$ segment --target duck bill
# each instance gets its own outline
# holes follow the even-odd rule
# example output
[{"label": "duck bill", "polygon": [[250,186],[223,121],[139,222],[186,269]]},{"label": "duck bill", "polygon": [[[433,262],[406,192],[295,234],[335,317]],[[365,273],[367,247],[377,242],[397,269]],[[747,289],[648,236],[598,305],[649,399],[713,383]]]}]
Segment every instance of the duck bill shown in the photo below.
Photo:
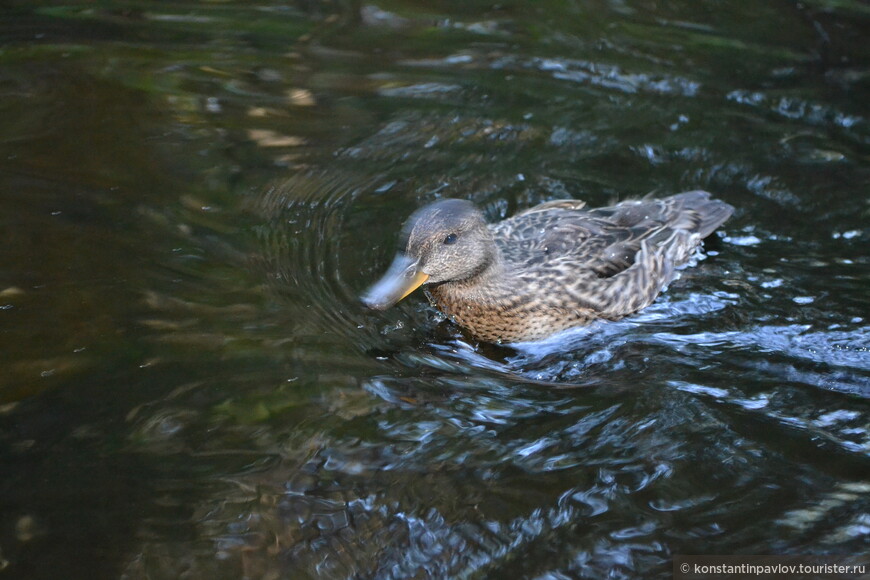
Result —
[{"label": "duck bill", "polygon": [[361,297],[362,301],[367,307],[378,310],[383,310],[397,303],[423,284],[429,279],[429,275],[418,270],[418,262],[412,259],[403,253],[398,253],[385,275],[380,280],[367,290],[365,294]]}]

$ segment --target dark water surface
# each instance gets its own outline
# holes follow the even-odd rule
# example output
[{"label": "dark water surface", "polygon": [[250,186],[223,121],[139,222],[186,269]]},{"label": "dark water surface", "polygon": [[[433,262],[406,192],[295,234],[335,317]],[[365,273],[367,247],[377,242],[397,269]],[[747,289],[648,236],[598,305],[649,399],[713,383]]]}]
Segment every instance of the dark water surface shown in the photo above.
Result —
[{"label": "dark water surface", "polygon": [[[861,554],[870,551],[870,10],[862,1],[615,0],[516,2],[130,2],[5,2],[0,17],[0,578],[357,578],[670,578],[673,554]],[[389,263],[400,224],[415,207],[443,196],[471,198],[495,220],[541,201],[574,196],[595,205],[644,194],[664,195],[697,187],[709,190],[738,209],[708,244],[709,256],[684,274],[654,306],[636,317],[521,349],[474,343],[415,295],[387,313],[366,312],[355,298]]]}]

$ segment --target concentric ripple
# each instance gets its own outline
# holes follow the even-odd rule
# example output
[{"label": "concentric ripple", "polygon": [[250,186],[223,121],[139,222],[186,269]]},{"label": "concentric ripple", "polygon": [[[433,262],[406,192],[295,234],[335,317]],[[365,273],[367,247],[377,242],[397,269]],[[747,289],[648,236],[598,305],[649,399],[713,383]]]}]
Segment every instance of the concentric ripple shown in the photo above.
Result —
[{"label": "concentric ripple", "polygon": [[355,199],[363,192],[372,188],[376,182],[371,176],[356,176],[335,172],[331,174],[311,171],[299,173],[284,181],[268,186],[255,202],[255,209],[265,222],[255,228],[262,252],[263,263],[269,283],[295,312],[298,331],[304,334],[335,333],[347,338],[359,326],[361,319],[355,293],[342,277],[344,266],[341,262],[348,228],[346,215]]}]

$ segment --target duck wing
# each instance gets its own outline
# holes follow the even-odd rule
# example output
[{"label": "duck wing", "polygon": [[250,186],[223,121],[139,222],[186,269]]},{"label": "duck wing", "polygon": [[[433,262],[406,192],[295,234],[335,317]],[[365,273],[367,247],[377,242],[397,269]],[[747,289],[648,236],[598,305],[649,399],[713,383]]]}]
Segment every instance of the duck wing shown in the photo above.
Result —
[{"label": "duck wing", "polygon": [[545,203],[518,214],[512,218],[491,226],[506,260],[527,268],[559,264],[563,268],[568,267],[592,273],[599,278],[610,278],[627,270],[640,261],[638,257],[662,253],[673,266],[680,266],[688,260],[702,239],[710,234],[733,213],[733,206],[711,198],[709,192],[691,191],[666,198],[626,201],[613,206],[586,210],[584,202],[573,200],[559,200]]}]

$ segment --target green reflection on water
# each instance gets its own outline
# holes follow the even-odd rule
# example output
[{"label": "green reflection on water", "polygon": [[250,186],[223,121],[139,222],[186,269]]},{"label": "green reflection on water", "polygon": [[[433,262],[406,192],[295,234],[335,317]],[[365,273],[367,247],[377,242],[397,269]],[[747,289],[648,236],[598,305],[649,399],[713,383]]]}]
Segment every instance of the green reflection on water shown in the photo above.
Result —
[{"label": "green reflection on water", "polygon": [[[758,2],[551,2],[441,2],[247,4],[123,2],[77,5],[19,3],[0,24],[0,341],[4,363],[0,415],[2,509],[0,558],[26,577],[51,577],[62,561],[72,578],[197,576],[360,577],[567,575],[669,576],[669,554],[679,550],[715,553],[860,549],[866,501],[854,492],[866,467],[866,370],[859,357],[865,341],[868,142],[866,9],[857,2],[804,2],[803,7]],[[362,311],[354,297],[388,262],[401,221],[417,206],[440,195],[473,198],[494,220],[549,198],[580,197],[595,205],[630,196],[692,188],[709,187],[740,210],[712,257],[674,284],[650,320],[582,338],[567,350],[536,355],[472,344],[418,300],[380,316]],[[813,513],[814,521],[782,527],[800,513]]]}]

